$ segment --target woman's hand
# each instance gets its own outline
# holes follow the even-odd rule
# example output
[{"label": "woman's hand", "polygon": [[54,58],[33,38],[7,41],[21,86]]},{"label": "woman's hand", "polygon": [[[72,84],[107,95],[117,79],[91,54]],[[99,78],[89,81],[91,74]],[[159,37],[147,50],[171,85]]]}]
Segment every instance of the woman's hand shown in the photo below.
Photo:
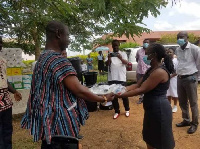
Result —
[{"label": "woman's hand", "polygon": [[113,93],[110,93],[104,96],[107,98],[107,101],[112,101],[114,98],[115,97]]},{"label": "woman's hand", "polygon": [[20,101],[22,98],[21,92],[20,94],[17,90],[14,94],[14,97],[16,101]]}]

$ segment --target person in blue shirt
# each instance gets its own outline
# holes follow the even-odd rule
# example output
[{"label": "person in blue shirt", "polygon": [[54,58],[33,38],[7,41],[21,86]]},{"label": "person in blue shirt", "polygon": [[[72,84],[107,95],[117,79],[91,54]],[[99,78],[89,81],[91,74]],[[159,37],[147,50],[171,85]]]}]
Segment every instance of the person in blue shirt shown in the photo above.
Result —
[{"label": "person in blue shirt", "polygon": [[87,71],[90,72],[88,71],[93,70],[93,58],[90,57],[90,54],[88,54],[88,58],[86,59],[87,61]]}]

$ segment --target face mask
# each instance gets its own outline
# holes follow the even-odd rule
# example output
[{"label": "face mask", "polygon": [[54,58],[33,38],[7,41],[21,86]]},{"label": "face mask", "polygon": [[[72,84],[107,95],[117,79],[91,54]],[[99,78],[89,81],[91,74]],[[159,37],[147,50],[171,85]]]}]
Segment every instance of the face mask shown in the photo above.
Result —
[{"label": "face mask", "polygon": [[178,39],[177,41],[177,45],[178,43],[181,47],[182,46],[186,43],[184,39]]},{"label": "face mask", "polygon": [[145,55],[143,58],[144,63],[148,65],[150,65],[151,61],[152,60],[148,60],[148,55]]},{"label": "face mask", "polygon": [[149,46],[149,43],[144,43],[143,46],[145,49]]}]

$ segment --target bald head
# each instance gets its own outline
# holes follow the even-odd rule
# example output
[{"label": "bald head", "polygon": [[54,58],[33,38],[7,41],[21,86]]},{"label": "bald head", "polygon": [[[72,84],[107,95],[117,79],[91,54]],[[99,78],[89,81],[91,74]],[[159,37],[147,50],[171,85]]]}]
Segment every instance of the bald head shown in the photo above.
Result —
[{"label": "bald head", "polygon": [[177,34],[177,39],[182,38],[180,37],[184,37],[188,38],[188,33],[186,31],[182,31]]},{"label": "bald head", "polygon": [[178,33],[177,36],[177,42],[179,42],[179,40],[183,40],[184,41],[181,45],[181,43],[178,44],[181,46],[185,45],[186,46],[188,42],[188,33],[186,31],[182,31]]},{"label": "bald head", "polygon": [[67,27],[67,29],[69,28],[62,23],[57,21],[51,21],[47,24],[46,29],[46,36],[47,40],[50,40],[56,38],[56,35],[58,32],[63,33]]},{"label": "bald head", "polygon": [[60,49],[58,50],[65,51],[68,46],[70,42],[69,39],[69,31],[67,26],[60,22],[56,21],[52,21],[48,23],[46,27],[46,39],[48,44],[50,44],[49,48],[51,48],[51,46],[56,45]]}]

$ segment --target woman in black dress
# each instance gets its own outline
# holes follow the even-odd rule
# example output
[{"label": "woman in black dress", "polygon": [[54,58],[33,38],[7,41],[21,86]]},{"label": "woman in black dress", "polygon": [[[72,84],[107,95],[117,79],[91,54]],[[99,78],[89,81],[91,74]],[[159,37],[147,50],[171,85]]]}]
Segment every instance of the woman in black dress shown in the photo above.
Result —
[{"label": "woman in black dress", "polygon": [[[169,56],[165,53],[165,49],[162,45],[158,44],[152,44],[147,48],[146,55],[143,61],[151,66],[147,71],[144,76],[138,83],[127,87],[127,92],[117,97],[129,97],[144,94],[144,98],[143,105],[145,113],[144,112],[143,129],[143,138],[147,145],[147,148],[150,149],[156,148],[157,149],[174,149],[175,145],[172,129],[172,110],[169,101],[167,100],[166,93],[169,87],[170,80],[170,76],[169,74],[174,72],[174,68],[173,63]],[[160,61],[164,58],[164,63]]]}]

